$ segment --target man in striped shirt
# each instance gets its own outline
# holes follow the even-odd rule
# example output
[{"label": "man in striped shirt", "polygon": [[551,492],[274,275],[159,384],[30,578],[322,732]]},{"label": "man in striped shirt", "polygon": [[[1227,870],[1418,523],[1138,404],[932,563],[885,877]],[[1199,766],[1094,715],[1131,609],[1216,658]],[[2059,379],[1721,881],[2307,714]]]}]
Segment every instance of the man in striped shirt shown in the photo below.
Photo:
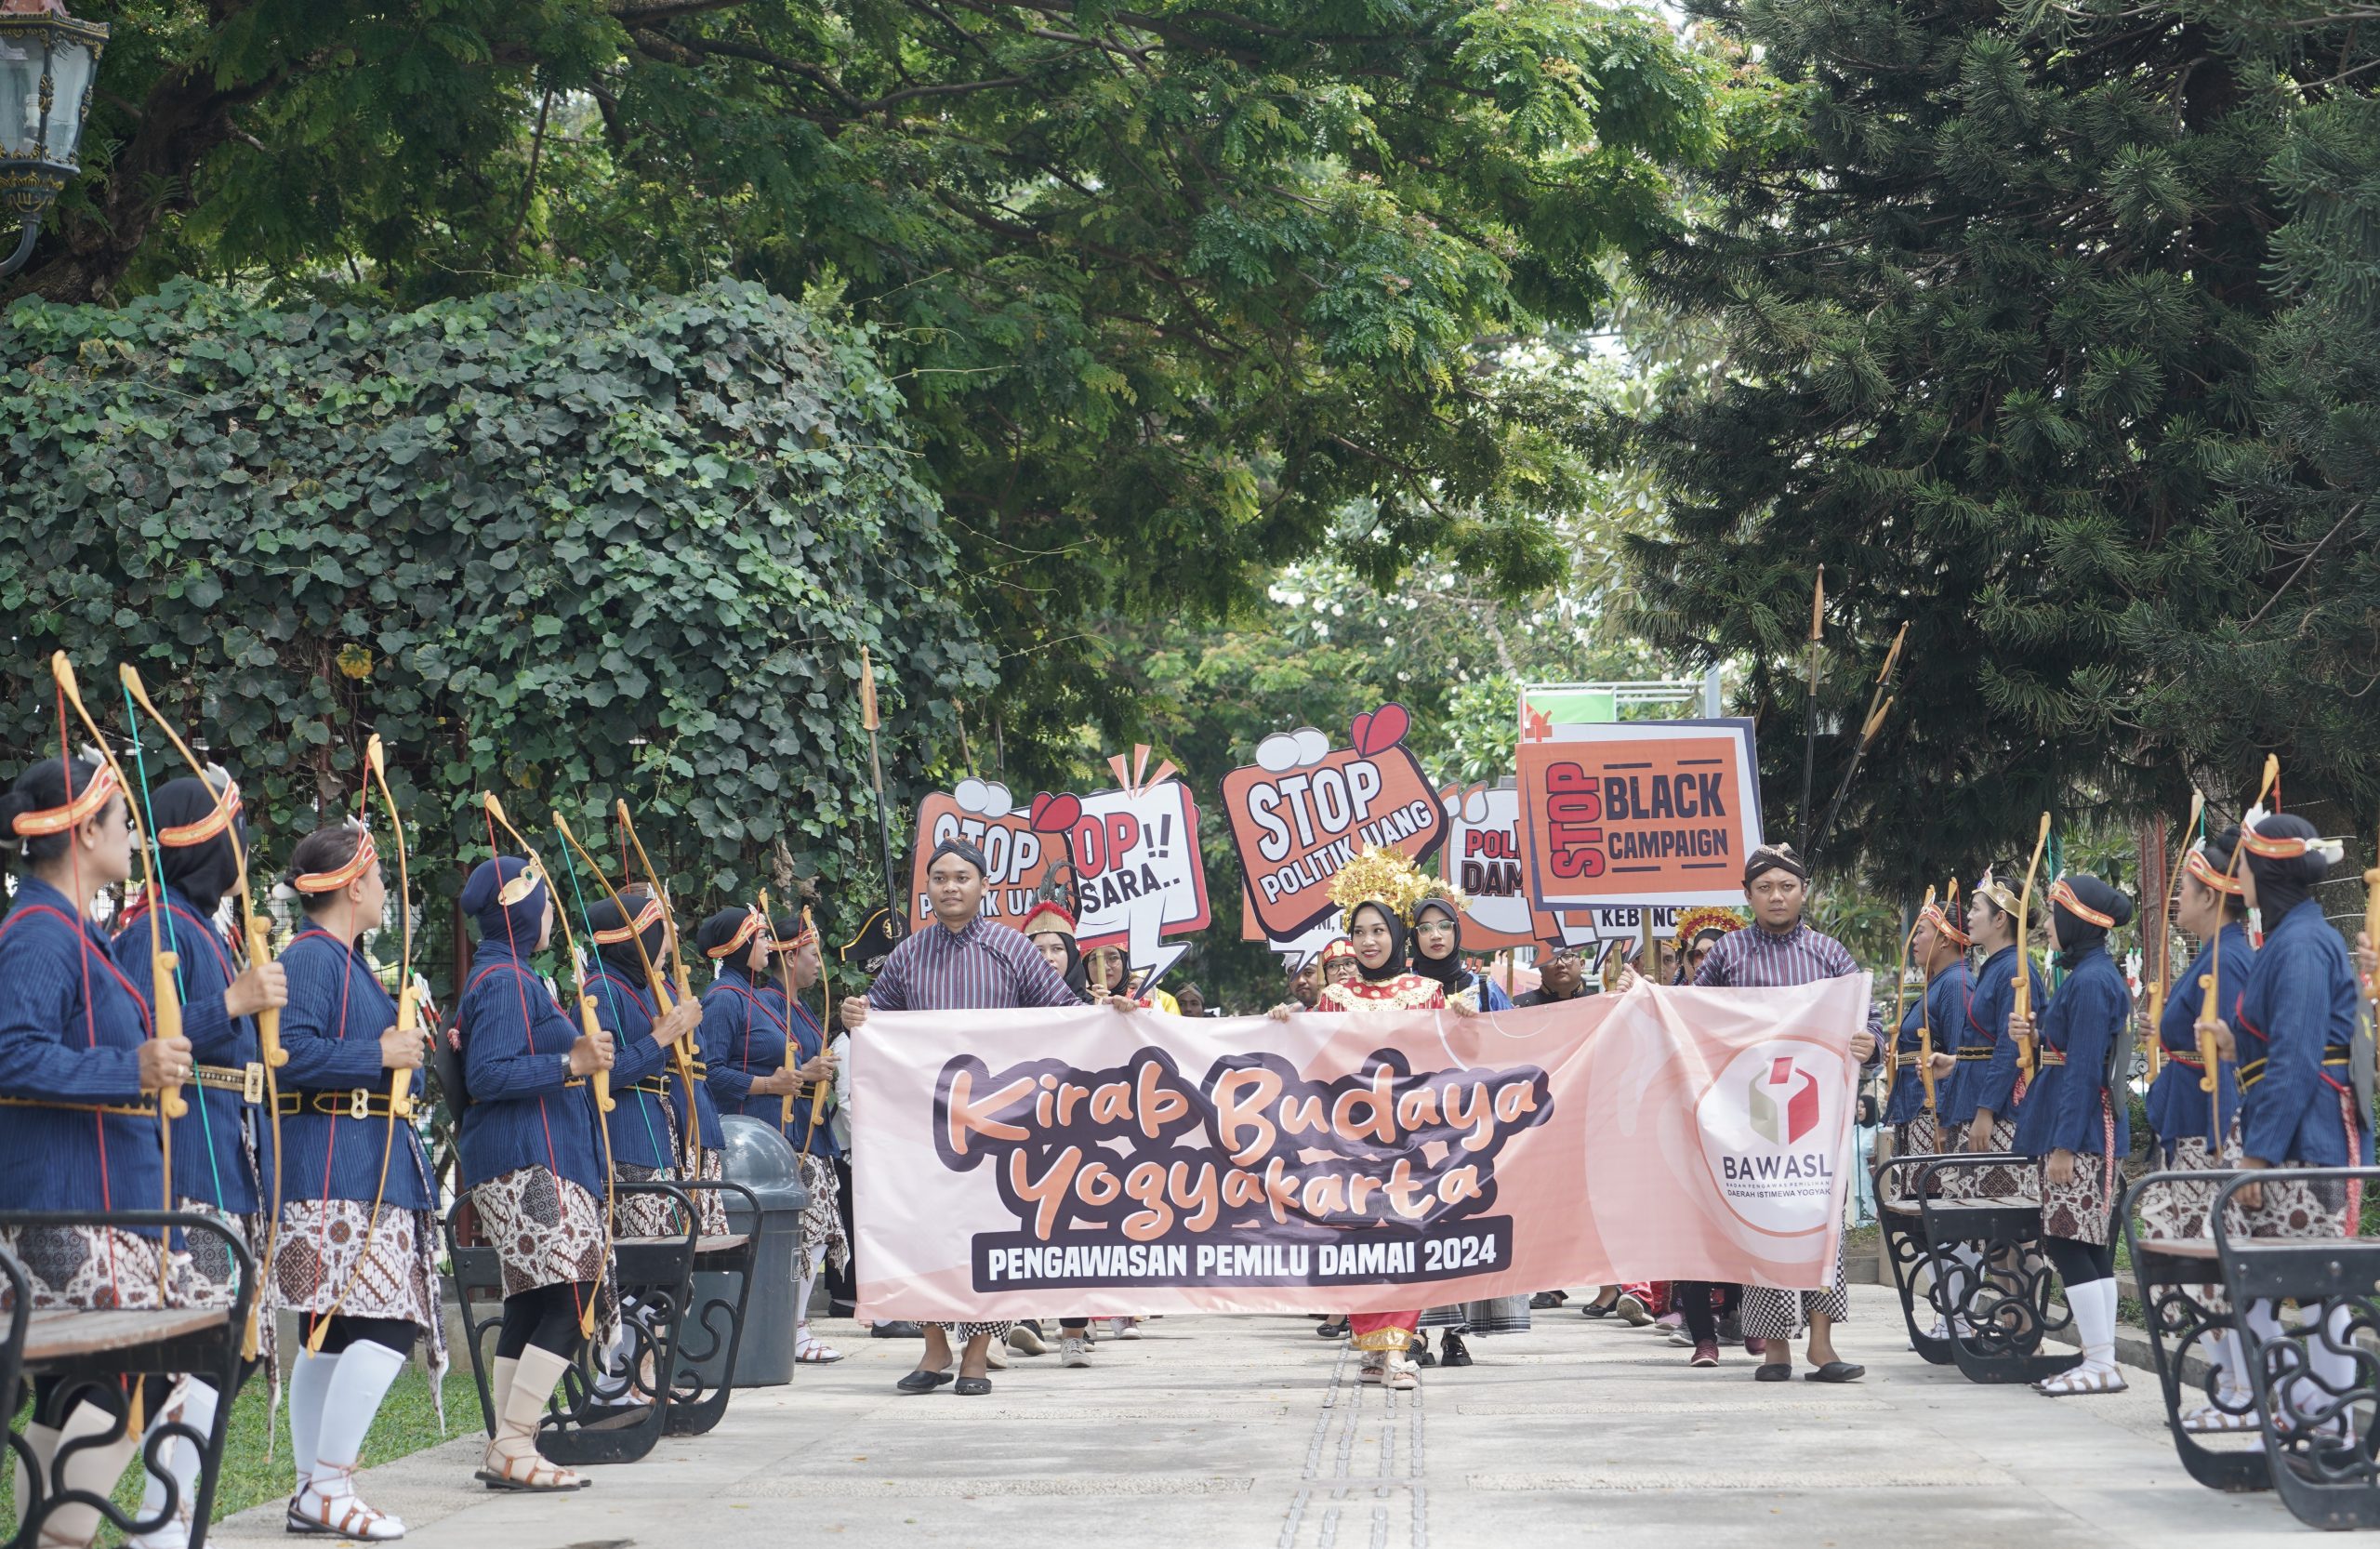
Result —
[{"label": "man in striped shirt", "polygon": [[[1692,982],[1699,987],[1785,987],[1863,972],[1842,943],[1811,928],[1803,918],[1809,895],[1806,867],[1789,845],[1759,848],[1747,862],[1744,888],[1755,922],[1721,938],[1703,960]],[[1840,1360],[1831,1342],[1832,1326],[1849,1316],[1840,1245],[1831,1282],[1825,1291],[1798,1292],[1762,1286],[1746,1287],[1740,1315],[1746,1337],[1763,1340],[1765,1355],[1756,1381],[1789,1381],[1792,1373],[1792,1340],[1799,1333],[1805,1317],[1810,1331],[1811,1381],[1847,1383],[1864,1376],[1864,1367]],[[1880,1046],[1881,1011],[1871,994],[1865,1029],[1853,1038],[1850,1053],[1864,1066],[1873,1063]]]},{"label": "man in striped shirt", "polygon": [[[961,839],[942,841],[929,860],[928,893],[936,923],[904,938],[892,951],[866,996],[846,998],[840,1013],[844,1027],[857,1033],[872,1008],[899,1013],[1078,1006],[1083,1003],[1029,939],[1015,929],[982,918],[981,908],[987,886],[987,863],[979,849]],[[1002,1321],[927,1325],[919,1366],[895,1384],[905,1393],[929,1393],[951,1380],[947,1372],[954,1335],[965,1346],[955,1391],[965,1397],[989,1393],[988,1351],[994,1339],[1005,1340],[1012,1325]],[[1114,996],[1105,1003],[1127,1013],[1135,1007],[1130,996]]]}]

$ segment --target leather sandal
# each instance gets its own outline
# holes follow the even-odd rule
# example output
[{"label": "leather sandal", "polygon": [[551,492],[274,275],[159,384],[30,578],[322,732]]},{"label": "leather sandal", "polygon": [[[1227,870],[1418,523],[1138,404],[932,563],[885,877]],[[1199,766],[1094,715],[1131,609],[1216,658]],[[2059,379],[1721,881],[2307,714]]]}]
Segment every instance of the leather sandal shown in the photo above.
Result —
[{"label": "leather sandal", "polygon": [[585,1489],[588,1483],[584,1477],[552,1463],[534,1451],[525,1458],[496,1453],[492,1449],[475,1476],[491,1490],[528,1493],[559,1493]]},{"label": "leather sandal", "polygon": [[[292,1534],[325,1536],[365,1542],[390,1542],[403,1537],[405,1529],[402,1521],[367,1504],[350,1489],[336,1499],[318,1489],[311,1480],[291,1498],[286,1510],[285,1530]],[[352,1478],[353,1468],[330,1470]]]}]

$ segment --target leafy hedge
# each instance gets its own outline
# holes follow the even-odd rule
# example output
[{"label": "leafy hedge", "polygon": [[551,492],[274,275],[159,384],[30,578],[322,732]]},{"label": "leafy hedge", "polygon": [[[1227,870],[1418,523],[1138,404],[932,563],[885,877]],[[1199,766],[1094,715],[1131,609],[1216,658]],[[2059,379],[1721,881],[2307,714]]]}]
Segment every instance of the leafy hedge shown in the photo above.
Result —
[{"label": "leafy hedge", "polygon": [[[558,804],[597,832],[615,794],[638,807],[648,845],[694,904],[745,894],[784,838],[800,869],[872,894],[875,848],[855,685],[864,642],[878,661],[895,771],[950,718],[949,699],[990,682],[987,655],[950,602],[956,562],[867,335],[745,284],[719,284],[681,296],[537,287],[392,313],[356,309],[261,310],[223,290],[179,282],[122,309],[20,303],[0,328],[0,612],[8,619],[0,748],[12,771],[57,744],[46,656],[66,648],[103,723],[117,725],[112,663],[135,661],[165,712],[201,734],[243,783],[263,854],[277,864],[318,814],[352,806],[364,739],[377,729],[391,751],[391,777],[433,863],[477,859],[487,837],[472,793],[495,788],[525,828]],[[445,889],[458,872],[436,863],[422,868]]]}]

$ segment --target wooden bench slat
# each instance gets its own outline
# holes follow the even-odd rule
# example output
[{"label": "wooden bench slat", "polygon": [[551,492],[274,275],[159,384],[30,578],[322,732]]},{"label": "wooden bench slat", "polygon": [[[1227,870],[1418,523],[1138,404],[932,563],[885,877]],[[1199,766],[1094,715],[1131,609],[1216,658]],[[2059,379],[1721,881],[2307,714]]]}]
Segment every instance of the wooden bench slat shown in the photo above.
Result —
[{"label": "wooden bench slat", "polygon": [[696,1245],[697,1254],[703,1254],[728,1251],[742,1248],[748,1240],[748,1235],[737,1232],[720,1236],[708,1236],[699,1238]]},{"label": "wooden bench slat", "polygon": [[60,1309],[33,1311],[29,1322],[23,1358],[29,1361],[47,1361],[132,1348],[222,1328],[230,1319],[227,1307],[153,1310],[97,1310]]},{"label": "wooden bench slat", "polygon": [[2143,1238],[2139,1245],[2143,1252],[2196,1260],[2214,1261],[2216,1257],[2215,1244],[2212,1238],[2154,1239]]}]

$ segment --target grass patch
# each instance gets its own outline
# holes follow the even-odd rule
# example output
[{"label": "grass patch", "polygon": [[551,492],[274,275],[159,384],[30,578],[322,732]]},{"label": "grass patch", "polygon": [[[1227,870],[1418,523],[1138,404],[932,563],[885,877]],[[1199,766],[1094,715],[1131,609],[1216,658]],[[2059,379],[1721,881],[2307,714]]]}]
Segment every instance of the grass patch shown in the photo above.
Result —
[{"label": "grass patch", "polygon": [[[390,1387],[370,1430],[360,1463],[368,1467],[416,1452],[455,1436],[482,1431],[477,1396],[468,1362],[459,1356],[443,1386],[448,1429],[440,1431],[428,1377],[416,1362],[410,1362]],[[287,1500],[296,1483],[288,1442],[285,1400],[271,1460],[267,1456],[268,1395],[263,1382],[251,1380],[233,1405],[212,1515],[214,1521],[263,1503]],[[137,1506],[145,1480],[138,1466],[129,1466],[113,1498],[126,1511]],[[12,1534],[17,1520],[12,1470],[0,1470],[0,1519]],[[119,1543],[121,1536],[108,1529],[99,1540],[102,1544]],[[14,1417],[13,1425],[22,1430],[30,1402]]]}]

